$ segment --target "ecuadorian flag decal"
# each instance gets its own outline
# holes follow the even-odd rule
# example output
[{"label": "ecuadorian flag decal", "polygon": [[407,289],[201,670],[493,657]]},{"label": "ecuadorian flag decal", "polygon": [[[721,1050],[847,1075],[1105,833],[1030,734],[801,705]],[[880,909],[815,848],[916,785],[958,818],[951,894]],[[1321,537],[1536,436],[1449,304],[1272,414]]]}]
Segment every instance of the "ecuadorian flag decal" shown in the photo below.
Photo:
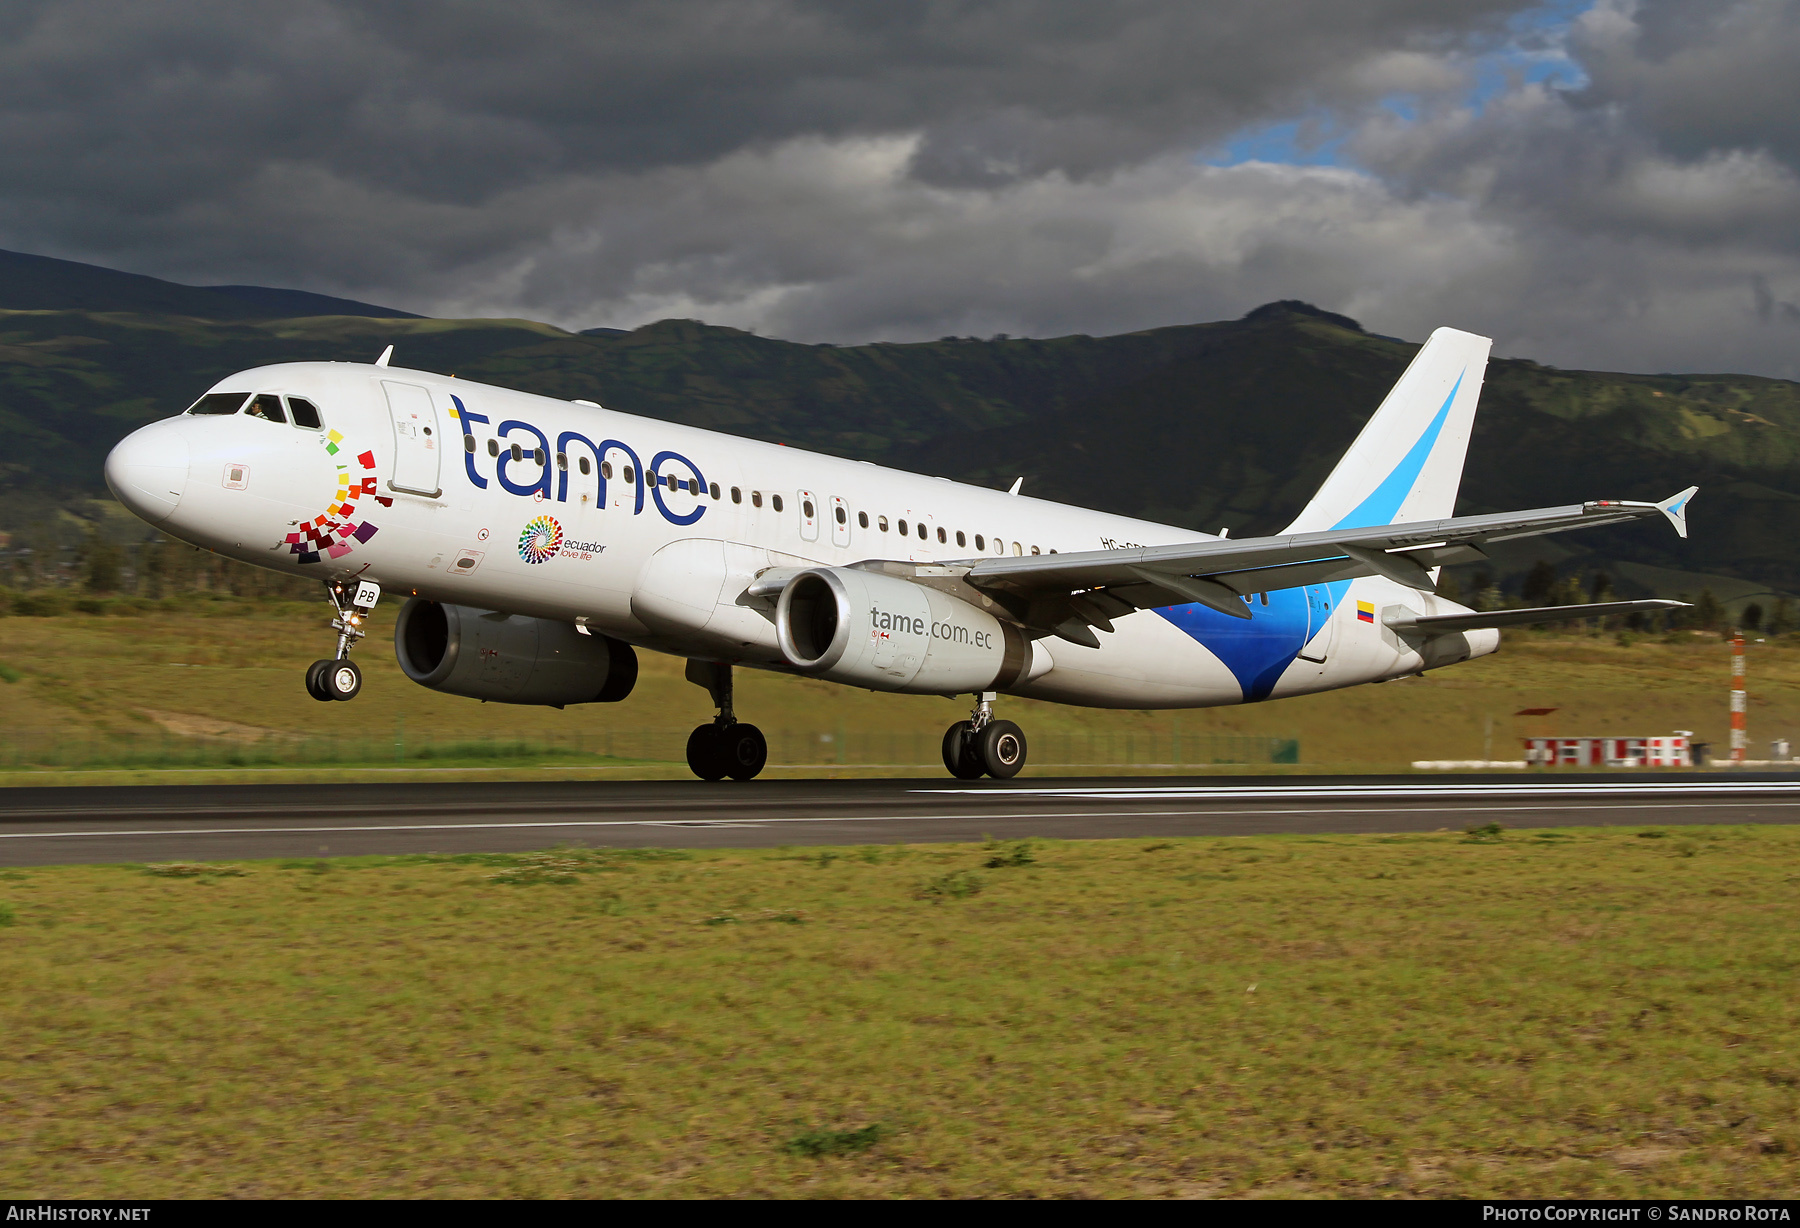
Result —
[{"label": "ecuadorian flag decal", "polygon": [[1356,615],[1359,622],[1374,623],[1374,605],[1370,602],[1358,600],[1356,604]]}]

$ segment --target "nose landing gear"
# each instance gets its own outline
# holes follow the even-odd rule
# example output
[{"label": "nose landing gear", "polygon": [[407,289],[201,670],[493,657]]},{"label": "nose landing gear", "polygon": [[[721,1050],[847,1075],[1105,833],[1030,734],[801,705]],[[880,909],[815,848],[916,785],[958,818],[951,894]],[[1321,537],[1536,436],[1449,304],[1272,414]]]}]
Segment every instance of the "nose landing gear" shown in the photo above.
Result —
[{"label": "nose landing gear", "polygon": [[954,723],[946,732],[943,744],[943,761],[951,774],[960,779],[975,779],[985,775],[1006,780],[1016,775],[1026,763],[1027,745],[1023,731],[1014,722],[993,719],[992,705],[997,696],[995,692],[979,693],[971,719]]},{"label": "nose landing gear", "polygon": [[731,667],[728,663],[689,659],[685,675],[688,681],[707,689],[719,711],[713,722],[695,728],[688,739],[687,756],[691,770],[703,780],[716,781],[728,776],[737,780],[751,780],[763,770],[767,759],[766,738],[756,726],[737,721],[733,708],[733,691]]},{"label": "nose landing gear", "polygon": [[361,627],[382,593],[378,583],[364,580],[356,583],[354,589],[339,581],[327,582],[327,594],[338,614],[330,626],[339,633],[335,658],[317,660],[308,667],[305,677],[307,691],[313,698],[323,701],[347,701],[356,697],[363,685],[360,668],[349,657],[350,647],[367,633]]}]

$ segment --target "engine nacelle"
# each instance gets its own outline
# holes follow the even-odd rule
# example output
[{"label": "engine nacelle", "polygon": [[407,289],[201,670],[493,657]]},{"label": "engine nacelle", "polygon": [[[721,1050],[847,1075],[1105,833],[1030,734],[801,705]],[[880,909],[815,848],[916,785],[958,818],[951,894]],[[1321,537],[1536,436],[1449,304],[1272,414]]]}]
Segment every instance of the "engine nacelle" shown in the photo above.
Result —
[{"label": "engine nacelle", "polygon": [[781,590],[776,613],[777,640],[788,663],[805,673],[875,690],[951,695],[1008,688],[1027,674],[1033,659],[1033,646],[1014,626],[941,591],[889,575],[846,568],[822,567],[800,572]]},{"label": "engine nacelle", "polygon": [[600,635],[582,635],[569,623],[443,604],[413,596],[402,608],[395,626],[395,656],[408,678],[432,690],[488,701],[561,707],[569,704],[622,701],[634,688],[639,665],[631,645]]}]

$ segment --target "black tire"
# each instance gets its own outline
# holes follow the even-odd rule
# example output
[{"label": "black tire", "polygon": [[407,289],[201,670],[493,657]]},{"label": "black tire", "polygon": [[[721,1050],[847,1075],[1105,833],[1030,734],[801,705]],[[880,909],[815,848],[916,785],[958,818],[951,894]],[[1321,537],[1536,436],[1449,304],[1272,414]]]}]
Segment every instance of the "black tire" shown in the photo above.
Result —
[{"label": "black tire", "polygon": [[736,780],[745,781],[755,778],[765,767],[768,754],[766,740],[760,729],[751,724],[737,723],[726,728],[721,739],[726,773]]},{"label": "black tire", "polygon": [[312,663],[306,670],[305,679],[306,691],[316,700],[329,702],[333,697],[324,690],[323,678],[324,672],[334,663],[330,660],[322,659]]},{"label": "black tire", "polygon": [[320,688],[331,699],[341,701],[353,700],[360,692],[362,680],[360,668],[348,658],[328,662],[320,677]]},{"label": "black tire", "polygon": [[1027,755],[1026,740],[1021,729],[1013,721],[995,720],[986,725],[976,737],[976,752],[986,773],[997,779],[1007,779],[1017,775],[1025,764]]},{"label": "black tire", "polygon": [[701,780],[718,781],[726,775],[727,763],[725,758],[723,733],[717,725],[709,723],[696,727],[691,733],[686,747],[687,758],[690,768]]},{"label": "black tire", "polygon": [[984,773],[985,767],[975,753],[972,722],[964,720],[951,725],[945,734],[942,749],[944,765],[955,778],[967,780],[980,778]]}]

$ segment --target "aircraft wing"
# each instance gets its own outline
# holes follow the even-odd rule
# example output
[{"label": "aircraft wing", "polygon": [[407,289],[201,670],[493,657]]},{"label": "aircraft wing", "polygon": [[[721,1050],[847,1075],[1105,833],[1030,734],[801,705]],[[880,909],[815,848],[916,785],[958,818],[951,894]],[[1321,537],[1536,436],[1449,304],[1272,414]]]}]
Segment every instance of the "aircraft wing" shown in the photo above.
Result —
[{"label": "aircraft wing", "polygon": [[1083,644],[1099,646],[1090,627],[1112,631],[1111,619],[1137,609],[1195,602],[1235,617],[1253,617],[1243,598],[1256,593],[1380,574],[1417,590],[1435,591],[1429,568],[1486,558],[1480,548],[1488,543],[1663,516],[1686,538],[1686,507],[1697,487],[1658,502],[1600,500],[1554,508],[1243,539],[1214,539],[1182,544],[1020,557],[988,558],[948,567],[967,585],[1009,609],[1024,625]]}]

